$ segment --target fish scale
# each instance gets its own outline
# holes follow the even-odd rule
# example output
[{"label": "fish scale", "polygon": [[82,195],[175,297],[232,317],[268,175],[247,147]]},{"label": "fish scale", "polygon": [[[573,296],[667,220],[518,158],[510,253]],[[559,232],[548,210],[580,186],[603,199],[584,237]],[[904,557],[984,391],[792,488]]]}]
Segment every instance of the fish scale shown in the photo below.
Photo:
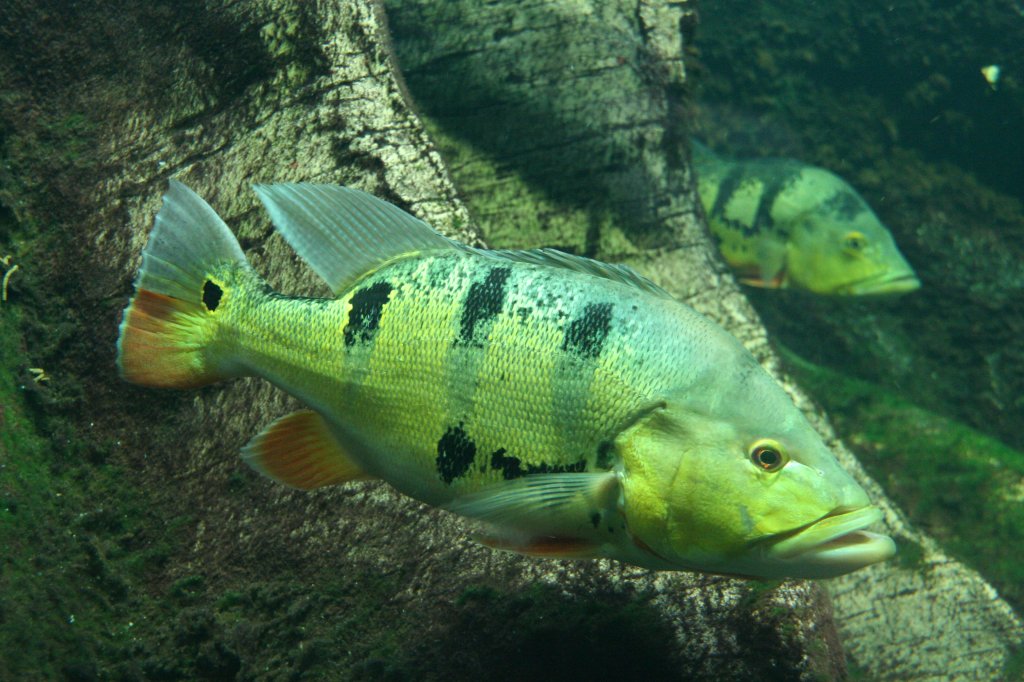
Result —
[{"label": "fish scale", "polygon": [[309,406],[273,421],[242,449],[242,459],[259,473],[302,490],[376,476],[401,492],[475,520],[486,544],[527,554],[566,557],[608,557],[655,569],[689,569],[771,577],[837,575],[892,556],[892,540],[863,530],[881,516],[788,398],[734,337],[631,270],[549,250],[489,252],[456,244],[396,207],[352,189],[322,185],[260,185],[256,189],[283,236],[327,283],[336,298],[295,298],[272,291],[247,263],[236,239],[208,205],[180,183],[172,182],[142,260],[134,297],[125,312],[118,340],[118,367],[125,379],[146,385],[188,388],[238,376],[263,376]]},{"label": "fish scale", "polygon": [[[523,467],[567,468],[585,459],[592,467],[598,444],[614,435],[611,431],[637,407],[609,397],[621,395],[617,387],[609,390],[607,382],[594,384],[600,355],[580,358],[563,349],[568,328],[590,298],[622,297],[621,286],[611,282],[584,294],[565,293],[567,283],[536,276],[537,265],[519,264],[509,277],[501,305],[477,325],[473,343],[459,343],[466,302],[473,285],[486,280],[487,274],[450,278],[456,287],[435,287],[438,272],[470,267],[475,257],[460,254],[429,259],[425,270],[411,262],[398,262],[369,275],[344,301],[378,284],[404,281],[382,307],[378,328],[372,338],[349,346],[339,342],[353,323],[350,302],[347,324],[332,337],[306,334],[313,347],[291,357],[299,359],[341,354],[341,371],[332,365],[339,386],[323,385],[316,396],[286,381],[280,385],[322,411],[340,413],[364,431],[389,434],[375,449],[402,455],[388,472],[414,482],[418,493],[437,503],[459,491],[474,490],[503,476],[490,463],[491,455],[501,449],[505,458],[515,457]],[[456,427],[475,445],[477,461],[455,480],[454,490],[437,475],[437,442]],[[518,302],[548,299],[564,317],[536,305],[529,316],[517,314]],[[279,312],[284,317],[296,314],[285,300]],[[270,327],[280,326],[271,316],[262,322]],[[574,301],[573,309],[561,305],[569,295]],[[292,371],[280,368],[274,377]]]}]

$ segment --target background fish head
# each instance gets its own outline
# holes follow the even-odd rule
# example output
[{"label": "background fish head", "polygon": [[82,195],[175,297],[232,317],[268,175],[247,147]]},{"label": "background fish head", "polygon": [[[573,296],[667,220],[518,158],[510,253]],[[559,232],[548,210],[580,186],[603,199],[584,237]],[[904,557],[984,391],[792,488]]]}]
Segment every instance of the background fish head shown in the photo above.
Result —
[{"label": "background fish head", "polygon": [[632,428],[624,440],[624,513],[635,544],[650,551],[668,566],[735,575],[765,577],[829,577],[846,573],[893,556],[894,546],[889,538],[862,530],[882,516],[862,488],[843,470],[816,432],[772,379],[759,368],[752,367],[731,384],[708,383],[699,401],[687,396],[671,401]]},{"label": "background fish head", "polygon": [[787,224],[789,233],[786,261],[789,286],[821,294],[840,295],[875,295],[907,293],[920,287],[920,283],[914,271],[899,250],[891,234],[866,203],[850,185],[834,174],[819,168],[805,167],[796,182],[780,197],[775,209],[780,215],[776,216],[776,224]]}]

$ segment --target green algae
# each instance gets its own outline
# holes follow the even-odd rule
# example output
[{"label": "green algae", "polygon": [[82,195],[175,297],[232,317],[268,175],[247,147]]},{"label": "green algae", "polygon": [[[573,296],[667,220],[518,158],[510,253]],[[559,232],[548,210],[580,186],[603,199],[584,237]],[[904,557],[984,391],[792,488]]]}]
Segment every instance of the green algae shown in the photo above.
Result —
[{"label": "green algae", "polygon": [[[958,422],[912,404],[893,392],[812,364],[784,350],[783,355],[799,384],[824,406],[840,434],[874,478],[879,481],[915,525],[931,534],[951,553],[983,574],[1015,608],[1024,607],[1024,565],[1019,560],[1019,549],[1024,543],[1024,453]],[[901,545],[900,565],[910,568],[919,566],[923,555],[920,547]]]},{"label": "green algae", "polygon": [[126,503],[117,492],[118,476],[108,467],[90,463],[87,450],[74,441],[61,451],[39,433],[35,416],[30,411],[23,396],[31,386],[19,333],[21,314],[9,304],[0,309],[0,473],[0,544],[4,549],[0,586],[0,679],[24,679],[26,675],[51,679],[94,670],[93,660],[105,650],[121,648],[128,639],[122,624],[127,621],[132,581],[138,578],[124,569],[125,545],[140,530],[131,513],[139,508]]}]

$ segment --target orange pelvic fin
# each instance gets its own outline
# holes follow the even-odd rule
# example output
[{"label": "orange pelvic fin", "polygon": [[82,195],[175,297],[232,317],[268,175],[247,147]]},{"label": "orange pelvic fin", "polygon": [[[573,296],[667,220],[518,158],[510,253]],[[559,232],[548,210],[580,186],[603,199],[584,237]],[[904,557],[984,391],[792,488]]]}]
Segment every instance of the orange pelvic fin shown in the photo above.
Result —
[{"label": "orange pelvic fin", "polygon": [[754,287],[773,289],[784,288],[784,275],[781,274],[769,280],[761,278],[747,277],[740,277],[739,280],[743,284]]},{"label": "orange pelvic fin", "polygon": [[370,478],[360,466],[351,459],[330,429],[323,417],[311,410],[300,410],[276,420],[251,440],[242,450],[242,459],[254,469],[267,477],[294,488],[308,490],[353,480]]}]

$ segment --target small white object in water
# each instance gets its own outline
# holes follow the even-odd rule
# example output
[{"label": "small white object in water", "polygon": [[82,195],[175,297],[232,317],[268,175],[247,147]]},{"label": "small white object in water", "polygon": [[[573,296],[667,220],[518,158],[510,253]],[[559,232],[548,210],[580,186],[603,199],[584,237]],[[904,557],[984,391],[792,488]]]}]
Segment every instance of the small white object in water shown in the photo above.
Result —
[{"label": "small white object in water", "polygon": [[994,64],[993,65],[983,66],[980,70],[983,76],[993,90],[996,90],[1000,74],[1000,67]]}]

